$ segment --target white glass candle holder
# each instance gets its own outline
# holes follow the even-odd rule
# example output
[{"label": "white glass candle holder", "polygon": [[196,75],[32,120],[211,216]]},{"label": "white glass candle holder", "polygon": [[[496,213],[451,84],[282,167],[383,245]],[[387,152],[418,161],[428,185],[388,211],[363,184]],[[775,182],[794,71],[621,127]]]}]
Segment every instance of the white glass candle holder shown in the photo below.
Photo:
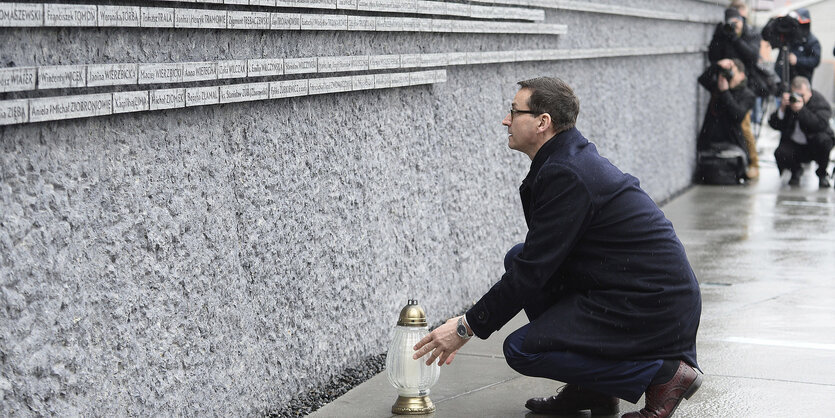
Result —
[{"label": "white glass candle holder", "polygon": [[409,300],[407,305],[402,309],[386,359],[386,368],[388,380],[398,391],[398,399],[392,407],[392,413],[400,415],[419,415],[432,413],[436,408],[429,397],[430,387],[437,382],[441,368],[434,363],[428,366],[425,364],[428,354],[417,360],[412,358],[415,352],[413,348],[428,332],[425,312],[415,300]]}]

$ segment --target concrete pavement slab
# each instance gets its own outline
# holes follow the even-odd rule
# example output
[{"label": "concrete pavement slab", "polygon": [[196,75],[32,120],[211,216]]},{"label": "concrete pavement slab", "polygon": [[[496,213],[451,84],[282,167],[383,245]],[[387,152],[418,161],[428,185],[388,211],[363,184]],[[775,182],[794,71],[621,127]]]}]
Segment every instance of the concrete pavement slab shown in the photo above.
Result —
[{"label": "concrete pavement slab", "polygon": [[[437,406],[445,403],[453,405],[457,403],[456,398],[505,383],[520,376],[507,365],[502,354],[502,342],[514,330],[527,322],[524,314],[520,313],[500,330],[486,340],[475,338],[462,348],[451,365],[446,365],[441,368],[441,373],[438,383],[431,388],[430,398]],[[391,416],[390,409],[397,397],[396,390],[389,384],[385,373],[380,373],[373,378],[353,389],[335,401],[321,408],[309,416],[314,417],[382,417]]]}]

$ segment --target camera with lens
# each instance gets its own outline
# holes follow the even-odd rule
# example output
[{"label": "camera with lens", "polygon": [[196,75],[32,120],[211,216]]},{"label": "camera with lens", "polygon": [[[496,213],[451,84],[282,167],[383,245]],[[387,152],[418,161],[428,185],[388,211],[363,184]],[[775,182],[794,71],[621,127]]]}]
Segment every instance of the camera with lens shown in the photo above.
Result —
[{"label": "camera with lens", "polygon": [[770,19],[762,30],[762,37],[774,48],[780,48],[796,40],[800,39],[803,35],[800,29],[800,25],[797,19],[791,16],[784,16]]},{"label": "camera with lens", "polygon": [[726,35],[731,36],[735,36],[736,34],[736,26],[735,24],[737,20],[732,18],[733,19],[727,19],[723,25],[722,30]]},{"label": "camera with lens", "polygon": [[735,72],[733,68],[725,68],[721,66],[717,63],[712,63],[707,72],[709,76],[710,83],[715,86],[718,82],[720,77],[726,79],[730,83],[735,76]]},{"label": "camera with lens", "polygon": [[797,92],[792,92],[789,98],[789,102],[792,104],[800,102],[804,102],[804,98],[802,94]]}]

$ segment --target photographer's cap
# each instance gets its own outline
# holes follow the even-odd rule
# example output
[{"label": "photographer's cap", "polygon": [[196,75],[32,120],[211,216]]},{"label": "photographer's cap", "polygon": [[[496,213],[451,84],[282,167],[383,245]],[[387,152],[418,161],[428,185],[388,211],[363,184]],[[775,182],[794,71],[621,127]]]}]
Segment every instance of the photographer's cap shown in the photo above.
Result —
[{"label": "photographer's cap", "polygon": [[742,19],[742,18],[738,10],[734,8],[729,8],[725,10],[725,20],[726,22],[731,19]]},{"label": "photographer's cap", "polygon": [[797,10],[791,11],[788,15],[794,18],[801,24],[809,24],[811,21],[810,13],[808,9],[804,8],[798,8]]}]

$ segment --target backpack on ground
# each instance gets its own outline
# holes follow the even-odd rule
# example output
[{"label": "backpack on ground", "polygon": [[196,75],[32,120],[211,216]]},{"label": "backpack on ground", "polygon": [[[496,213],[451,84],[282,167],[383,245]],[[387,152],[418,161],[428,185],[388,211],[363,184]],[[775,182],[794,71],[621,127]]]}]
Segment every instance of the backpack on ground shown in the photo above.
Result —
[{"label": "backpack on ground", "polygon": [[696,181],[703,184],[728,185],[739,184],[745,177],[746,170],[748,165],[748,158],[745,151],[736,145],[727,143],[712,144],[709,149],[699,151],[697,155],[697,166]]}]

